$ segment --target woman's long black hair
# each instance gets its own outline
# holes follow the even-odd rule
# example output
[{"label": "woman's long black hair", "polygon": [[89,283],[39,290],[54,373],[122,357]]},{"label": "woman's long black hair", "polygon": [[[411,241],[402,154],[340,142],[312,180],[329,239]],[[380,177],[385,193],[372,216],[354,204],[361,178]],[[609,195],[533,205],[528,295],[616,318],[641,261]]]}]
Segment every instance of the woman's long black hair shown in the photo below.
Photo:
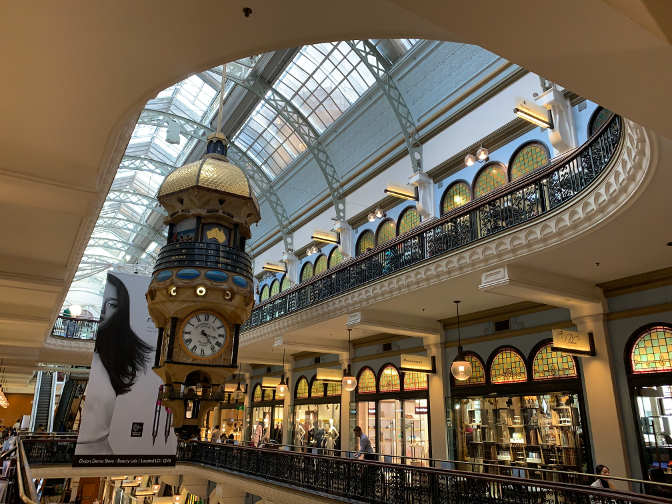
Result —
[{"label": "woman's long black hair", "polygon": [[146,371],[148,355],[153,349],[135,334],[130,325],[130,297],[124,284],[116,275],[108,274],[107,279],[117,290],[118,307],[116,313],[98,329],[95,348],[109,376],[111,384],[118,396],[129,392],[136,380],[139,373]]}]

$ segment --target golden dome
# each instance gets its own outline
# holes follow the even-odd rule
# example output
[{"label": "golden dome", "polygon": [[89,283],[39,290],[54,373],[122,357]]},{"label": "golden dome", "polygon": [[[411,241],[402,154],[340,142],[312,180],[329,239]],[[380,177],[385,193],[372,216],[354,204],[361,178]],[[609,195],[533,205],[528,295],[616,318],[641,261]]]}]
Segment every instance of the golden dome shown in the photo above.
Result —
[{"label": "golden dome", "polygon": [[240,168],[232,164],[223,156],[211,155],[206,155],[203,159],[183,166],[175,170],[166,177],[158,191],[157,197],[160,198],[172,194],[182,192],[191,188],[198,187],[235,195],[256,200],[247,176]]}]

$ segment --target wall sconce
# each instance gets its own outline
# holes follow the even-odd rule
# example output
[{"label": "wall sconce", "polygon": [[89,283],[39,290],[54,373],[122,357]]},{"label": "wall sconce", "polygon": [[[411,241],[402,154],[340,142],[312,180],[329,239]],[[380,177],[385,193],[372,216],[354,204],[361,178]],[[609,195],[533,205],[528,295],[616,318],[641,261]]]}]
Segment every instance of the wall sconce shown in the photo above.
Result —
[{"label": "wall sconce", "polygon": [[475,156],[470,153],[466,156],[464,161],[466,166],[472,166],[476,162],[481,163],[487,161],[489,157],[489,153],[487,149],[481,145],[481,147],[477,151]]},{"label": "wall sconce", "polygon": [[375,218],[381,219],[385,217],[386,217],[386,213],[380,208],[376,208],[376,210],[368,215],[368,220],[369,222],[373,222],[377,219]]},{"label": "wall sconce", "polygon": [[199,296],[203,296],[205,295],[207,291],[205,287],[204,286],[200,286],[196,288],[196,295]]},{"label": "wall sconce", "polygon": [[311,246],[307,251],[307,255],[309,256],[315,254],[319,252],[319,249],[316,247],[318,246]]}]

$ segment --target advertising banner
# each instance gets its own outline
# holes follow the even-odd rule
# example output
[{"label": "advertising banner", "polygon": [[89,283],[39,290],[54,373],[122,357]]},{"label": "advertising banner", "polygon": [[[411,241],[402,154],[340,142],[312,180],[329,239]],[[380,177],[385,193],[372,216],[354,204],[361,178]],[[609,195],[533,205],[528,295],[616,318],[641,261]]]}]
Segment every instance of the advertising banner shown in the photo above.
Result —
[{"label": "advertising banner", "polygon": [[[175,464],[177,445],[177,439],[171,427],[166,423],[167,412],[162,408],[156,408],[157,395],[162,381],[151,369],[154,359],[158,332],[149,315],[145,294],[152,278],[113,271],[108,272],[96,342],[86,394],[73,466],[86,467],[115,466],[162,466]],[[161,415],[156,425],[154,421],[157,409]]]}]

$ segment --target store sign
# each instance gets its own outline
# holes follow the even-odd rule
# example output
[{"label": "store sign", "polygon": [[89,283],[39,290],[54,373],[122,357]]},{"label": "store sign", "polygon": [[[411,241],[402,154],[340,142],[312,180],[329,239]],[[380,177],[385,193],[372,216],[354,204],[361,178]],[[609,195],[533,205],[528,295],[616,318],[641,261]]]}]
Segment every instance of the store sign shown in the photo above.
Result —
[{"label": "store sign", "polygon": [[340,382],[343,377],[343,372],[341,369],[325,368],[317,368],[316,378],[317,380],[324,381]]},{"label": "store sign", "polygon": [[375,408],[369,408],[368,411],[369,415],[375,415],[376,411]]},{"label": "store sign", "polygon": [[427,414],[428,412],[428,407],[426,406],[416,406],[415,409],[415,413],[416,415],[421,414]]},{"label": "store sign", "polygon": [[585,333],[560,329],[552,329],[553,340],[552,350],[574,355],[589,356],[596,356],[593,337],[593,333]]},{"label": "store sign", "polygon": [[285,263],[272,261],[268,261],[264,264],[263,269],[266,271],[278,273],[282,273],[286,272],[286,267]]},{"label": "store sign", "polygon": [[408,200],[417,200],[418,198],[415,186],[401,184],[394,181],[388,181],[387,185],[384,191],[386,194]]},{"label": "store sign", "polygon": [[279,377],[263,377],[262,380],[262,388],[269,388],[274,389],[280,384],[281,378]]},{"label": "store sign", "polygon": [[401,370],[424,371],[428,373],[432,373],[435,372],[431,357],[422,356],[407,354],[402,354],[400,367]]},{"label": "store sign", "polygon": [[312,240],[323,242],[334,244],[340,244],[338,232],[330,231],[326,230],[314,229],[313,234],[311,237]]},{"label": "store sign", "polygon": [[224,388],[225,392],[233,392],[237,389],[238,385],[238,382],[227,382],[224,384]]},{"label": "store sign", "polygon": [[238,411],[244,411],[244,405],[239,405],[234,408]]}]

